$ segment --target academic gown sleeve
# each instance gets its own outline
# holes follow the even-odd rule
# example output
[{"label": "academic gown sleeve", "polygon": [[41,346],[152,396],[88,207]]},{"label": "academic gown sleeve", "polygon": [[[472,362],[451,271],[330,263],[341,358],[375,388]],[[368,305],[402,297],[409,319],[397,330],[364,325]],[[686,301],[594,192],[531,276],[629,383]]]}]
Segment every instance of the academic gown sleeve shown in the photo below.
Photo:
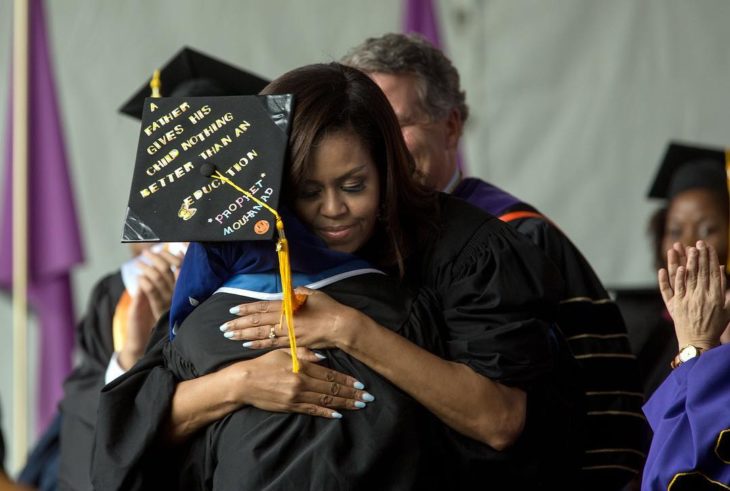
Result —
[{"label": "academic gown sleeve", "polygon": [[648,449],[649,431],[641,411],[643,401],[638,362],[632,354],[625,322],[617,304],[610,299],[600,280],[579,250],[560,229],[546,217],[529,217],[517,218],[509,222],[519,233],[525,236],[542,251],[560,271],[565,287],[564,295],[561,299],[557,320],[572,352],[580,362],[584,380],[588,413],[585,431],[586,450],[583,463],[583,486],[587,489],[620,489],[640,471],[643,464],[643,456]]},{"label": "academic gown sleeve", "polygon": [[446,327],[444,335],[448,359],[468,365],[477,373],[497,382],[522,389],[527,393],[527,414],[526,425],[517,443],[509,449],[500,451],[451,431],[449,436],[453,444],[454,489],[473,489],[488,481],[496,489],[526,489],[542,486],[573,489],[574,483],[568,482],[576,473],[580,445],[575,440],[581,431],[584,411],[582,389],[576,364],[554,322],[563,286],[555,268],[535,246],[501,221],[453,198],[442,198],[444,224],[439,238],[430,245],[421,269],[421,281],[440,300]]},{"label": "academic gown sleeve", "polygon": [[163,347],[167,341],[169,320],[168,315],[163,315],[158,322],[146,353],[130,370],[104,387],[99,398],[99,412],[94,445],[91,476],[94,489],[109,490],[177,489],[177,485],[168,480],[177,474],[167,467],[175,458],[162,442],[177,380],[164,364]]},{"label": "academic gown sleeve", "polygon": [[557,312],[557,303],[563,287],[558,273],[537,249],[505,224],[467,204],[453,198],[446,201],[443,211],[445,224],[440,239],[436,241],[423,267],[425,273],[424,282],[441,301],[445,323],[448,327],[445,337],[449,356],[452,360],[465,363],[480,374],[508,385],[525,386],[551,369],[553,365],[550,326]]},{"label": "academic gown sleeve", "polygon": [[78,324],[76,332],[78,363],[64,383],[64,397],[60,404],[61,417],[59,481],[62,488],[81,490],[91,489],[90,474],[90,465],[99,394],[105,382],[105,374],[110,358],[113,354],[112,323],[116,306],[124,290],[121,274],[116,272],[101,279],[95,286],[90,295],[85,316]]},{"label": "academic gown sleeve", "polygon": [[727,489],[730,484],[730,375],[730,345],[723,345],[677,367],[655,392],[643,408],[654,434],[643,475],[642,490],[716,490]]}]

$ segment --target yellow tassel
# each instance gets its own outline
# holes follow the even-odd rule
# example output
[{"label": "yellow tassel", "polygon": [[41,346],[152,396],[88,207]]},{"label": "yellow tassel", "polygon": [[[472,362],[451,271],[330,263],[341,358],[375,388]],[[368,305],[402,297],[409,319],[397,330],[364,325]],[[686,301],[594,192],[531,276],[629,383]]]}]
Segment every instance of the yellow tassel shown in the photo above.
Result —
[{"label": "yellow tassel", "polygon": [[161,98],[161,85],[160,70],[155,70],[151,79],[150,83],[151,95],[150,97],[157,98]]},{"label": "yellow tassel", "polygon": [[293,293],[288,244],[284,231],[283,221],[277,216],[276,226],[279,237],[277,244],[277,252],[279,261],[280,275],[282,283],[283,299],[282,315],[286,321],[289,343],[292,354],[292,371],[295,373],[299,372],[299,364],[296,355],[296,342],[294,330],[294,321],[293,317],[294,311]]},{"label": "yellow tassel", "polygon": [[299,364],[296,352],[296,341],[294,331],[294,320],[293,315],[298,305],[294,305],[294,300],[288,244],[285,234],[283,222],[278,212],[264,202],[258,199],[251,193],[243,189],[224,176],[218,170],[211,176],[233,187],[253,201],[266,209],[274,215],[276,219],[276,229],[279,237],[276,247],[278,257],[283,299],[282,313],[282,317],[279,324],[283,325],[283,320],[287,321],[286,322],[292,361],[292,371],[295,373],[299,372]]}]

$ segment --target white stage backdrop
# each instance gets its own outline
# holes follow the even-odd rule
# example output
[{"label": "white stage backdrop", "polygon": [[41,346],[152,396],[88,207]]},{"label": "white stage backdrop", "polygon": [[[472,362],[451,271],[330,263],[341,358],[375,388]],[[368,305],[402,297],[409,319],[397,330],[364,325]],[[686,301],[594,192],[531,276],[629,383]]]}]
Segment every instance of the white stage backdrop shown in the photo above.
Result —
[{"label": "white stage backdrop", "polygon": [[[471,174],[486,178],[535,205],[557,222],[581,249],[608,286],[650,285],[655,281],[645,225],[654,207],[644,197],[667,140],[677,138],[721,145],[730,142],[730,43],[726,40],[730,3],[722,0],[445,0],[439,6],[445,48],[462,74],[472,115],[464,136],[465,161]],[[118,107],[157,66],[186,44],[272,78],[300,64],[334,60],[365,37],[399,29],[400,5],[394,0],[343,1],[129,0],[124,2],[77,0],[46,0],[55,69],[87,257],[74,276],[76,303],[80,316],[94,281],[123,262],[128,253],[119,243],[138,130],[135,120],[116,114]],[[0,397],[6,410],[2,423],[9,438],[10,381],[10,313],[7,301],[0,302]],[[5,128],[10,50],[11,1],[0,2],[0,125]]]}]

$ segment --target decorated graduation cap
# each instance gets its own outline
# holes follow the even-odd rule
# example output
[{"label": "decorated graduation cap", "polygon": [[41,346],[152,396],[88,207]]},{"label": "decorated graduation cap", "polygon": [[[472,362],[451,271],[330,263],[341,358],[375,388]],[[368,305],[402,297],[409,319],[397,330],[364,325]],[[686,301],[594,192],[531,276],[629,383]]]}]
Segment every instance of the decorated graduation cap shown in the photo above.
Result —
[{"label": "decorated graduation cap", "polygon": [[122,242],[234,241],[272,239],[275,228],[275,210],[278,206],[293,98],[289,95],[263,96],[184,97],[148,98],[144,110]]},{"label": "decorated graduation cap", "polygon": [[[265,240],[277,237],[276,248],[278,255],[283,297],[283,313],[289,333],[293,370],[299,370],[293,326],[293,313],[305,298],[295,298],[292,287],[288,247],[282,219],[276,209],[279,203],[284,163],[292,114],[292,94],[260,96],[182,97],[147,97],[144,102],[138,147],[122,240],[126,242],[169,242],[194,241],[201,242]],[[151,82],[153,90],[165,82],[154,76]]]},{"label": "decorated graduation cap", "polygon": [[[671,141],[660,164],[659,170],[649,192],[649,198],[660,198],[670,200],[682,192],[692,189],[705,189],[716,193],[724,199],[726,203],[730,202],[730,154],[727,149],[716,147],[700,146],[683,142]],[[728,256],[730,259],[730,236],[728,242]],[[730,273],[730,263],[725,268]]]},{"label": "decorated graduation cap", "polygon": [[120,108],[121,112],[138,119],[142,118],[145,98],[152,95],[150,87],[154,90],[159,90],[157,96],[212,96],[257,94],[268,84],[268,80],[252,73],[224,62],[201,52],[185,46],[169,60],[159,71],[156,77],[164,83],[163,88],[153,82],[155,74]]}]

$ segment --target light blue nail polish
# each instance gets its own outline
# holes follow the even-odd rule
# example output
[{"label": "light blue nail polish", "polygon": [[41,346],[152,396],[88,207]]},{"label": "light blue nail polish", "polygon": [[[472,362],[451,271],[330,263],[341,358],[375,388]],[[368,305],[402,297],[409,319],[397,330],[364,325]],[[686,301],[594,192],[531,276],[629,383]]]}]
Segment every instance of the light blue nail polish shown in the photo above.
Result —
[{"label": "light blue nail polish", "polygon": [[361,401],[357,401],[354,403],[355,407],[360,408],[365,408],[367,404]]},{"label": "light blue nail polish", "polygon": [[323,360],[327,358],[326,356],[316,352],[314,354],[319,360]]},{"label": "light blue nail polish", "polygon": [[367,402],[371,402],[375,400],[375,397],[369,393],[368,392],[364,392],[362,396],[362,399]]},{"label": "light blue nail polish", "polygon": [[331,413],[331,417],[337,419],[341,419],[343,417],[340,413],[335,411]]},{"label": "light blue nail polish", "polygon": [[253,342],[249,341],[242,343],[242,346],[245,348],[250,348],[253,344]]},{"label": "light blue nail polish", "polygon": [[219,328],[221,332],[225,332],[228,328],[228,322],[224,323],[219,327]]},{"label": "light blue nail polish", "polygon": [[354,382],[353,387],[359,390],[362,390],[366,387],[361,382],[357,381]]},{"label": "light blue nail polish", "polygon": [[235,306],[231,308],[230,307],[229,312],[232,314],[237,314],[240,312],[240,308],[239,306]]},{"label": "light blue nail polish", "polygon": [[228,332],[224,332],[224,337],[225,337],[229,339],[233,337],[235,333],[232,331]]}]

